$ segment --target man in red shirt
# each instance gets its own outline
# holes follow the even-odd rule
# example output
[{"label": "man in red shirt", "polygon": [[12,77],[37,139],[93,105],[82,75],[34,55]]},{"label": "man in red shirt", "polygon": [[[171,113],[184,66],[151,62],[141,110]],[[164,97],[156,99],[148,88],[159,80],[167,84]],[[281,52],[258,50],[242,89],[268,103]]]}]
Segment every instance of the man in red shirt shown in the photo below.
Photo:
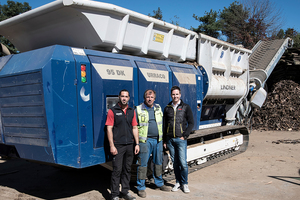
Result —
[{"label": "man in red shirt", "polygon": [[121,90],[119,94],[119,102],[115,106],[111,108],[108,112],[106,123],[107,129],[107,134],[109,142],[110,147],[110,151],[113,156],[112,164],[113,166],[113,170],[111,178],[111,196],[112,200],[119,200],[119,184],[121,183],[122,188],[121,192],[122,196],[125,200],[132,200],[137,199],[128,192],[130,188],[129,181],[130,183],[131,170],[131,166],[133,161],[134,155],[139,153],[139,141],[137,124],[136,118],[136,114],[133,108],[128,106],[128,102],[130,98],[129,92],[126,90]]}]

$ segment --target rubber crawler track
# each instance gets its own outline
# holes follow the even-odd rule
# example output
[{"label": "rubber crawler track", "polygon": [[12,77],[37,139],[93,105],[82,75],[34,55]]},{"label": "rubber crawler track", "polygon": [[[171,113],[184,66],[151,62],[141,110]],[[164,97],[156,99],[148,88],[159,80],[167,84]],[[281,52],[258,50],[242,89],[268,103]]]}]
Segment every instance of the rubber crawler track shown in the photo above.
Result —
[{"label": "rubber crawler track", "polygon": [[[219,157],[216,157],[212,159],[208,159],[205,163],[198,165],[189,166],[189,173],[191,173],[203,168],[214,164],[232,157],[244,152],[247,150],[249,141],[249,134],[248,129],[244,126],[223,126],[225,127],[210,128],[212,129],[203,130],[199,130],[194,134],[191,135],[190,138],[194,138],[217,133],[225,132],[229,132],[229,131],[233,133],[237,131],[239,131],[243,136],[243,143],[238,150],[235,150],[230,153],[220,155]],[[164,173],[163,178],[165,181],[169,181],[175,179],[175,177],[173,171],[170,173],[165,174]]]}]

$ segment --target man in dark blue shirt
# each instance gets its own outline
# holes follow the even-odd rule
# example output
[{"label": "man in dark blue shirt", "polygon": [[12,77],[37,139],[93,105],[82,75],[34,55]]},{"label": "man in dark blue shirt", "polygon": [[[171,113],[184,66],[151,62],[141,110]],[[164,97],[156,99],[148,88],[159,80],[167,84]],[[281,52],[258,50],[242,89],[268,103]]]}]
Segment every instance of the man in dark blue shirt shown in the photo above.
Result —
[{"label": "man in dark blue shirt", "polygon": [[163,118],[163,114],[160,106],[154,103],[156,96],[155,90],[146,90],[144,94],[144,102],[136,108],[137,117],[139,134],[140,152],[138,155],[138,164],[137,183],[138,195],[143,198],[147,197],[146,196],[145,188],[145,180],[147,177],[147,166],[150,156],[152,155],[154,165],[153,176],[156,186],[160,188],[163,191],[171,191],[168,187],[164,185],[164,181],[162,177],[163,148],[162,137],[163,137],[162,126]]}]

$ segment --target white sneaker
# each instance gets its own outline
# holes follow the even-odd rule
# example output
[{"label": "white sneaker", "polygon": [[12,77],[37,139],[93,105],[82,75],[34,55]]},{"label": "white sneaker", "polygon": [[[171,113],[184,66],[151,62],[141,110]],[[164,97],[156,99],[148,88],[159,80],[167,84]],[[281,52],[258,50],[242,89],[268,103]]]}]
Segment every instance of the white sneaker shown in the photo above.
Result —
[{"label": "white sneaker", "polygon": [[178,183],[176,183],[174,187],[172,189],[173,192],[175,192],[179,190],[180,188],[180,184]]},{"label": "white sneaker", "polygon": [[190,191],[187,184],[184,184],[183,187],[183,192],[185,193],[189,193]]}]

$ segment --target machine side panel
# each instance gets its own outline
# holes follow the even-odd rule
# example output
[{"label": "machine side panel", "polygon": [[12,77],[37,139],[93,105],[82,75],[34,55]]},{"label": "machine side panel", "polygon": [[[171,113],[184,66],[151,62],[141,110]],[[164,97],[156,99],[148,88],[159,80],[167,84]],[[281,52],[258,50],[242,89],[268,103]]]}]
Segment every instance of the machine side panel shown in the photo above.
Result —
[{"label": "machine side panel", "polygon": [[[77,76],[77,85],[78,107],[78,122],[79,138],[78,136],[79,144],[79,157],[80,168],[82,168],[99,164],[106,162],[105,158],[105,154],[104,147],[100,145],[96,146],[94,140],[102,144],[103,144],[104,136],[104,131],[98,131],[99,135],[95,134],[94,127],[98,127],[100,123],[97,120],[94,124],[93,117],[93,107],[92,103],[93,96],[102,93],[102,90],[98,86],[94,84],[96,90],[93,94],[92,89],[94,83],[92,77],[94,74],[93,68],[87,55],[82,50],[72,48],[76,62]],[[102,116],[98,116],[96,117],[102,118]],[[96,102],[101,105],[101,102]],[[95,140],[95,136],[98,138]]]},{"label": "machine side panel", "polygon": [[60,46],[54,46],[55,50],[52,54],[51,63],[43,68],[43,82],[45,105],[47,118],[48,132],[52,149],[54,155],[55,163],[62,165],[79,168],[80,167],[79,142],[77,95],[77,87],[75,83],[76,79],[76,65],[73,54],[70,47]]},{"label": "machine side panel", "polygon": [[10,56],[10,59],[2,66],[2,70],[0,72],[0,110],[2,142],[5,144],[15,148],[17,156],[25,159],[51,163],[54,163],[53,155],[49,139],[43,92],[44,92],[43,84],[42,69],[45,66],[49,65],[49,61],[55,47],[48,47],[43,49],[16,55]]},{"label": "machine side panel", "polygon": [[4,56],[0,58],[0,72],[2,69],[13,55],[7,55],[9,56]]},{"label": "machine side panel", "polygon": [[41,72],[34,72],[34,73],[18,75],[9,77],[2,78],[0,84],[0,93],[1,111],[4,139],[7,144],[15,144],[13,143],[42,146],[48,146],[47,128],[43,101],[42,88],[42,79]]}]

